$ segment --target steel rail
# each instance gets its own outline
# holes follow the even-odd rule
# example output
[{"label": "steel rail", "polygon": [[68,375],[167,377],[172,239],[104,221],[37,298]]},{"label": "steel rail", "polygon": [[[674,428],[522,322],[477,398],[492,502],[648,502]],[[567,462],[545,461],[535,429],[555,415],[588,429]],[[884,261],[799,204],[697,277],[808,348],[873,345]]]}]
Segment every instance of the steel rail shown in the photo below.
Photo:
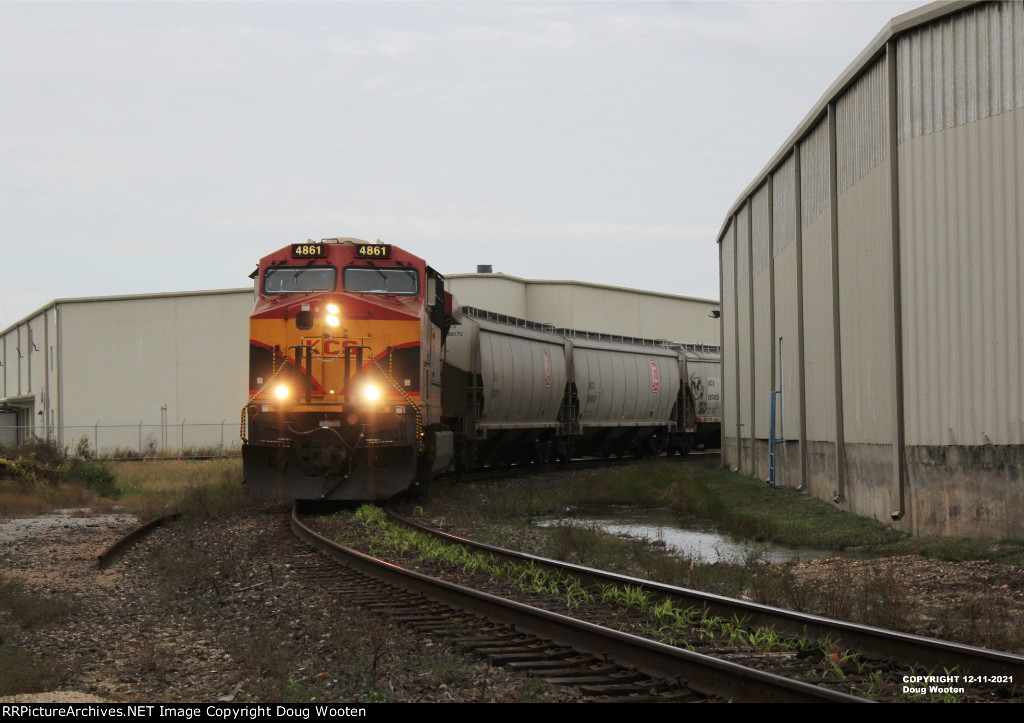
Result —
[{"label": "steel rail", "polygon": [[1008,653],[869,626],[831,619],[646,580],[528,554],[478,542],[429,527],[408,519],[390,510],[385,510],[394,521],[453,542],[477,548],[511,560],[526,561],[573,575],[583,583],[629,585],[641,587],[660,600],[668,598],[706,609],[714,615],[730,618],[735,615],[745,619],[753,626],[771,627],[796,636],[819,638],[828,637],[849,647],[908,663],[922,665],[933,669],[958,667],[962,671],[981,676],[1012,676],[1013,681],[1024,681],[1024,657]]},{"label": "steel rail", "polygon": [[301,540],[362,573],[375,579],[419,593],[428,599],[465,610],[504,624],[513,624],[520,631],[546,638],[600,658],[611,658],[621,665],[632,667],[653,678],[675,680],[695,690],[725,698],[766,702],[869,702],[862,698],[764,672],[529,606],[403,568],[333,542],[319,535],[301,522],[295,507],[291,516],[291,529]]},{"label": "steel rail", "polygon": [[156,528],[180,517],[180,511],[171,514],[149,520],[129,532],[103,550],[96,554],[98,568],[103,570],[118,555],[139,539]]}]

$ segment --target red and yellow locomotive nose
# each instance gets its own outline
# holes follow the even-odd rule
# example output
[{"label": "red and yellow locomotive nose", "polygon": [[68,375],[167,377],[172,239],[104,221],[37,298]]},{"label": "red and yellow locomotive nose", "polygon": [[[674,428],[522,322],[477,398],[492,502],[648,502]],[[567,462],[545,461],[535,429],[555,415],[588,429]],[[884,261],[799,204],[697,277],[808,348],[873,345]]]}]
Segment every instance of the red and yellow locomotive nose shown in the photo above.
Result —
[{"label": "red and yellow locomotive nose", "polygon": [[[414,482],[425,413],[438,416],[440,400],[423,399],[424,374],[436,373],[424,369],[421,350],[438,337],[425,301],[428,278],[440,278],[420,259],[391,245],[344,241],[292,245],[262,259],[256,275],[256,302],[250,318],[250,401],[245,410],[243,455],[246,460],[246,478],[263,493],[286,498],[381,499]],[[431,363],[440,366],[439,353]]]}]

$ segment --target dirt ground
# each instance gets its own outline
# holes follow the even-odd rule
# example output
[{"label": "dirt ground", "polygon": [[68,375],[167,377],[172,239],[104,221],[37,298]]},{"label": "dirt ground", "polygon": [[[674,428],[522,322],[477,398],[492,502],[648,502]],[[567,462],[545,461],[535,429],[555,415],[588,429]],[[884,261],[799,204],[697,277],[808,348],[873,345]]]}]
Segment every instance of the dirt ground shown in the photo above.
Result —
[{"label": "dirt ground", "polygon": [[[384,701],[537,701],[560,702],[580,699],[568,691],[548,689],[539,681],[492,667],[394,625],[390,620],[339,604],[275,553],[284,545],[295,544],[283,524],[279,509],[269,506],[241,518],[159,529],[107,570],[97,570],[94,555],[132,527],[136,520],[126,515],[89,516],[76,511],[0,523],[0,570],[31,594],[68,601],[73,612],[57,621],[23,628],[8,611],[0,611],[0,643],[28,651],[67,702],[89,696],[115,702],[256,702],[272,700],[373,702]],[[790,580],[791,596],[813,613],[873,616],[873,623],[901,622],[909,632],[986,642],[988,647],[1020,653],[1024,616],[1024,569],[985,562],[950,563],[915,556],[866,561],[827,559],[777,567],[775,574]],[[542,536],[519,534],[507,546],[543,547]],[[54,700],[46,690],[34,690],[11,700]]]},{"label": "dirt ground", "polygon": [[523,675],[513,674],[399,627],[385,617],[339,603],[278,553],[282,545],[297,544],[278,510],[265,509],[237,519],[212,521],[198,526],[176,525],[156,530],[107,569],[97,570],[96,554],[137,524],[128,516],[83,517],[76,513],[0,523],[0,570],[23,585],[24,592],[69,603],[72,611],[59,620],[22,627],[7,610],[0,610],[0,652],[20,648],[41,671],[32,677],[32,691],[1,698],[0,702],[86,702],[92,700],[133,703],[244,702],[563,702],[574,697]]}]

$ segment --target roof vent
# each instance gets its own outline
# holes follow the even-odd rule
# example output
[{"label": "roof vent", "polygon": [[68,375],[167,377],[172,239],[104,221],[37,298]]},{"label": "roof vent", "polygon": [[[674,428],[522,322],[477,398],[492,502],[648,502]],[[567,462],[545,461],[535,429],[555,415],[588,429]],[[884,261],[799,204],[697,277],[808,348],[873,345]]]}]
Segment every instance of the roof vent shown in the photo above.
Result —
[{"label": "roof vent", "polygon": [[[361,239],[350,237],[332,237],[320,239],[322,243],[331,243],[355,245],[366,244],[367,242]],[[314,243],[311,239],[309,243]]]},{"label": "roof vent", "polygon": [[492,265],[477,265],[477,269],[476,273],[481,274],[489,274],[493,273],[493,269]]}]

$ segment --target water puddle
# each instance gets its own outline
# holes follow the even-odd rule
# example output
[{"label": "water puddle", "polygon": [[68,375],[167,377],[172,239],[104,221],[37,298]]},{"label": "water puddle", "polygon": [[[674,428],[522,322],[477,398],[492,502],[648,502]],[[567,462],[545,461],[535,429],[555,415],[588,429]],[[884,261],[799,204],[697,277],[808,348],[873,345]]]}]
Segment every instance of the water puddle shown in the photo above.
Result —
[{"label": "water puddle", "polygon": [[696,517],[658,508],[640,508],[620,506],[591,506],[575,508],[565,515],[533,519],[533,524],[543,527],[567,524],[596,527],[607,533],[663,543],[666,548],[701,562],[725,562],[742,563],[750,559],[774,563],[832,557],[836,553],[811,550],[800,550],[762,543],[735,542],[727,535],[723,535],[706,522]]}]

